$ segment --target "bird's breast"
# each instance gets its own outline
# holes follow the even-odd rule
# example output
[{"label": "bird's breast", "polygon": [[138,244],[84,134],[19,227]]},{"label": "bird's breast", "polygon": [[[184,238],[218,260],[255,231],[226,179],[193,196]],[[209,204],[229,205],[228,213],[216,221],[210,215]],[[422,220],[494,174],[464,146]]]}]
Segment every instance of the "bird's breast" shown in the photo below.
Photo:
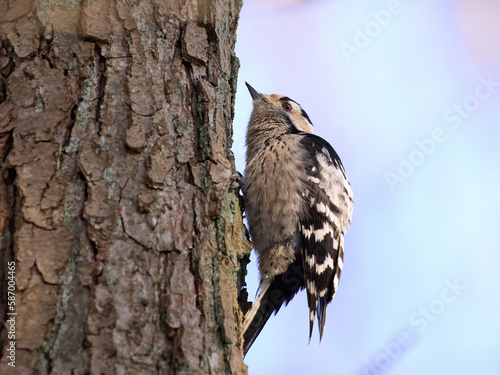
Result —
[{"label": "bird's breast", "polygon": [[247,161],[243,188],[250,231],[256,249],[267,246],[271,243],[278,243],[294,236],[301,212],[304,208],[303,190],[303,182],[305,178],[305,172],[301,164],[302,158],[298,142],[291,138],[281,137],[263,144],[260,150],[254,153],[254,157]]}]

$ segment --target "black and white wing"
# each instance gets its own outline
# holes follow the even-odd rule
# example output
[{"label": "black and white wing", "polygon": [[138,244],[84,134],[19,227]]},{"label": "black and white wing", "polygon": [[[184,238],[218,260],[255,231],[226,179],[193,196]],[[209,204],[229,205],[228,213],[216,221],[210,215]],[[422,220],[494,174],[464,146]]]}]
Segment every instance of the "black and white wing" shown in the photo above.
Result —
[{"label": "black and white wing", "polygon": [[299,226],[301,253],[303,262],[308,303],[310,311],[310,332],[309,339],[311,338],[314,319],[317,313],[321,341],[326,318],[326,307],[332,300],[337,290],[343,265],[344,232],[349,228],[353,207],[353,199],[351,187],[344,170],[341,160],[330,144],[322,138],[313,134],[307,134],[302,140],[304,148],[309,151],[309,158],[306,162],[306,172],[308,176],[307,191],[305,195],[306,205],[305,214],[300,220]]}]

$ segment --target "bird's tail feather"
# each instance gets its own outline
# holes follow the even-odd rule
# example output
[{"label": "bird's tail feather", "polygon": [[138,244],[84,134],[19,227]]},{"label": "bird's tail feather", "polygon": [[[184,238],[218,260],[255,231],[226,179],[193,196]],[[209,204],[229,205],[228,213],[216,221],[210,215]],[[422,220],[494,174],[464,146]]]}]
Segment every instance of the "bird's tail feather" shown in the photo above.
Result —
[{"label": "bird's tail feather", "polygon": [[304,276],[302,267],[296,266],[291,266],[285,273],[275,276],[271,281],[268,279],[261,282],[260,291],[255,301],[250,309],[245,316],[243,326],[243,333],[244,343],[243,347],[245,356],[271,315],[278,312],[282,304],[287,305],[288,303],[298,291],[304,287]]},{"label": "bird's tail feather", "polygon": [[244,356],[246,354],[269,318],[276,308],[275,306],[269,298],[269,289],[270,283],[266,283],[260,287],[260,291],[250,310],[245,315],[243,324],[244,352]]}]

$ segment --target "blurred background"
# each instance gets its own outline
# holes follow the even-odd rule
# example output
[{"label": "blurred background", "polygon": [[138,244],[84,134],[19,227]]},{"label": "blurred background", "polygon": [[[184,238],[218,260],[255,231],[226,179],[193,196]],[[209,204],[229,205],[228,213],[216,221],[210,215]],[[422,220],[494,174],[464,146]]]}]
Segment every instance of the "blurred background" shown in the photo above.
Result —
[{"label": "blurred background", "polygon": [[[346,236],[344,267],[338,293],[328,309],[325,332],[320,346],[317,327],[308,346],[308,313],[304,291],[269,321],[245,358],[251,374],[326,374],[330,375],[371,374],[469,374],[500,375],[500,32],[500,2],[496,0],[424,0],[358,1],[336,0],[282,1],[246,0],[241,13],[236,50],[240,63],[233,150],[239,172],[244,171],[245,133],[253,103],[243,82],[248,82],[260,92],[286,95],[300,103],[315,124],[315,132],[329,141],[341,157],[353,187],[355,204],[351,228]],[[247,279],[250,297],[254,295],[259,282],[254,256]]]}]

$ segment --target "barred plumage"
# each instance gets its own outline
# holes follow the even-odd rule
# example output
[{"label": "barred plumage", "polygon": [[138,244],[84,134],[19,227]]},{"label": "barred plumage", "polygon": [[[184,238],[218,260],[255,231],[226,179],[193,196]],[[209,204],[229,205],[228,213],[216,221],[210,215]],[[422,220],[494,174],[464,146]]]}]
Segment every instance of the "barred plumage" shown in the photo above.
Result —
[{"label": "barred plumage", "polygon": [[306,112],[292,98],[276,95],[262,95],[247,84],[255,105],[247,131],[247,162],[243,183],[243,190],[250,233],[259,258],[259,267],[261,278],[258,297],[245,316],[243,331],[245,355],[272,313],[276,313],[283,304],[287,304],[299,290],[306,288],[310,315],[310,340],[315,316],[317,315],[321,341],[325,323],[327,305],[332,301],[337,290],[343,265],[344,234],[350,224],[353,206],[352,191],[340,158],[328,142],[313,133],[313,126]]}]

